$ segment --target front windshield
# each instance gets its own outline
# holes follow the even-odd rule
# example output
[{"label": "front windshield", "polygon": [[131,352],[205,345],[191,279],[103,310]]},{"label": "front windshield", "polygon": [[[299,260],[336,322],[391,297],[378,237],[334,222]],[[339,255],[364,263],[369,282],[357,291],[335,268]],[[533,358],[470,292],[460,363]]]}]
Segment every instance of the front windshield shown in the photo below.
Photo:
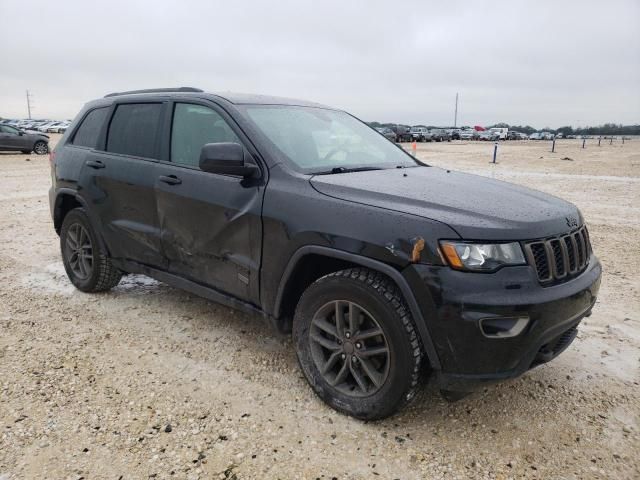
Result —
[{"label": "front windshield", "polygon": [[293,168],[304,173],[329,173],[334,169],[355,169],[409,167],[418,165],[416,161],[399,147],[366,125],[345,112],[330,110],[321,108],[279,105],[249,105],[244,108],[247,116],[290,163]]}]

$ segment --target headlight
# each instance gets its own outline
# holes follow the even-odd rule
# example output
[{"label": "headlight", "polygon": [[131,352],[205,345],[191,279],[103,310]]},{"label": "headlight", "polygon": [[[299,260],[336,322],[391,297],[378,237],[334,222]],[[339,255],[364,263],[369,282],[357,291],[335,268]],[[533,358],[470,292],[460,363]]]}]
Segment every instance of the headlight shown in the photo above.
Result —
[{"label": "headlight", "polygon": [[451,267],[461,270],[482,271],[493,271],[503,266],[512,265],[522,265],[526,264],[523,252],[521,246],[516,242],[510,243],[490,244],[468,243],[463,242],[441,241],[441,250]]}]

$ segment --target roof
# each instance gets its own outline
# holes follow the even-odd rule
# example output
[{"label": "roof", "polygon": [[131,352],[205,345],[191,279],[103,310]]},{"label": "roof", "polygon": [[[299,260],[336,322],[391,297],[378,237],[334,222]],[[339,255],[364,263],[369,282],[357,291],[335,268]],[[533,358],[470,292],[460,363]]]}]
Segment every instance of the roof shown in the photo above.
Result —
[{"label": "roof", "polygon": [[273,96],[253,94],[248,94],[228,92],[213,92],[212,95],[223,98],[231,103],[240,105],[249,104],[272,105],[286,105],[309,106],[327,108],[332,108],[315,102],[284,97]]},{"label": "roof", "polygon": [[306,106],[326,108],[332,108],[318,103],[302,100],[282,97],[263,95],[226,92],[206,92],[198,88],[190,87],[173,87],[171,88],[158,88],[117,92],[108,94],[103,98],[110,98],[129,95],[164,94],[162,93],[175,94],[182,96],[195,96],[200,97],[213,96],[224,99],[230,103],[238,105],[258,104],[261,105],[285,105]]}]

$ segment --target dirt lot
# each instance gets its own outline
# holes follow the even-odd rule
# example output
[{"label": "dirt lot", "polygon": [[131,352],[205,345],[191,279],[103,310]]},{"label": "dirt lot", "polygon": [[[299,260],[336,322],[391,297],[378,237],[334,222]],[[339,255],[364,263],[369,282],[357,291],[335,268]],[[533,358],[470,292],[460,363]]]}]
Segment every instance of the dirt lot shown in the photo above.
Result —
[{"label": "dirt lot", "polygon": [[592,316],[583,323],[576,343],[555,361],[532,371],[521,378],[478,393],[455,404],[445,403],[434,389],[427,387],[410,407],[389,420],[367,424],[335,413],[314,396],[299,372],[290,339],[277,336],[261,321],[140,276],[128,276],[110,294],[88,295],[75,291],[65,277],[48,208],[49,166],[46,156],[0,154],[0,479],[255,478],[363,478],[640,478],[640,140],[597,147],[592,140],[583,151],[579,141],[559,141],[556,153],[551,155],[549,142],[501,143],[497,165],[489,165],[493,144],[460,142],[419,144],[418,155],[431,164],[502,178],[561,196],[579,205],[588,222],[594,247],[605,268],[601,294]]}]

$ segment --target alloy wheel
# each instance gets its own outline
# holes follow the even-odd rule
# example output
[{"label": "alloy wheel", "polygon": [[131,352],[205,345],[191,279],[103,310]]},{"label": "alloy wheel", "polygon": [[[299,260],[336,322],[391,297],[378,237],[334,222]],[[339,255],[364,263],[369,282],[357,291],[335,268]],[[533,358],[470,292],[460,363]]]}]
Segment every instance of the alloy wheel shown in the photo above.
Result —
[{"label": "alloy wheel", "polygon": [[34,150],[36,154],[42,155],[47,153],[48,152],[48,148],[45,142],[37,142],[35,145]]},{"label": "alloy wheel", "polygon": [[313,361],[318,371],[327,383],[345,395],[357,397],[370,396],[377,392],[384,384],[389,374],[390,360],[390,351],[388,342],[382,329],[374,317],[362,307],[354,302],[343,300],[336,300],[323,305],[314,315],[309,333],[309,339]]},{"label": "alloy wheel", "polygon": [[78,279],[85,280],[91,276],[93,269],[93,251],[91,239],[86,229],[79,223],[74,223],[69,228],[67,232],[65,244],[65,256],[68,262],[69,266],[73,273]]}]

